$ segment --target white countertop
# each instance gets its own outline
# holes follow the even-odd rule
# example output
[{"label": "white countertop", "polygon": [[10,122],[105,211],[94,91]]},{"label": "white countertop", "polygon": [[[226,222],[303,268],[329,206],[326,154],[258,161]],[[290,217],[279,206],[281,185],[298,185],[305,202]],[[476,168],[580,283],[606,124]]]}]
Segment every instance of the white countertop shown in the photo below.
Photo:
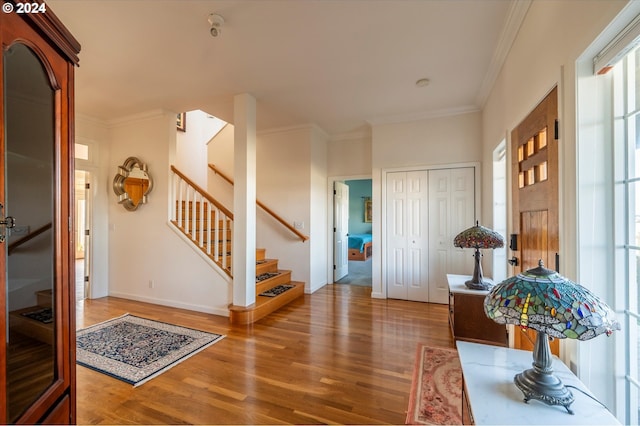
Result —
[{"label": "white countertop", "polygon": [[[491,424],[504,424],[581,425],[591,424],[604,425],[620,424],[608,410],[576,389],[570,388],[575,398],[570,407],[576,414],[570,415],[563,406],[551,406],[537,400],[531,400],[525,404],[523,400],[523,394],[514,383],[514,375],[532,367],[532,352],[467,342],[456,341],[472,415],[476,425]],[[555,356],[553,362],[554,373],[566,385],[573,385],[590,394],[585,385]]]},{"label": "white countertop", "polygon": [[[450,293],[462,293],[478,295],[486,295],[490,292],[487,290],[477,290],[471,289],[466,286],[465,282],[471,279],[473,277],[470,275],[465,275],[447,274],[447,279]],[[493,280],[488,277],[483,277],[483,281],[487,281],[494,284]]]}]

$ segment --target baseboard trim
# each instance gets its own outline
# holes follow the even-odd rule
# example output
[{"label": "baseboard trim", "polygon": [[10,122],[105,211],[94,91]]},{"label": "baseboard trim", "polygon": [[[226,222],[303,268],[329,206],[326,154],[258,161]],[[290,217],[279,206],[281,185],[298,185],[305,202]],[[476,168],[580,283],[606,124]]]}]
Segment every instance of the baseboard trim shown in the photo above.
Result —
[{"label": "baseboard trim", "polygon": [[226,306],[223,308],[219,308],[201,305],[184,303],[154,298],[119,292],[110,292],[109,296],[132,300],[164,306],[172,307],[221,316],[227,317],[229,316],[229,312]]},{"label": "baseboard trim", "polygon": [[305,293],[308,294],[312,294],[318,290],[326,286],[327,284],[327,282],[325,281],[320,284],[308,289],[308,291],[305,287]]}]

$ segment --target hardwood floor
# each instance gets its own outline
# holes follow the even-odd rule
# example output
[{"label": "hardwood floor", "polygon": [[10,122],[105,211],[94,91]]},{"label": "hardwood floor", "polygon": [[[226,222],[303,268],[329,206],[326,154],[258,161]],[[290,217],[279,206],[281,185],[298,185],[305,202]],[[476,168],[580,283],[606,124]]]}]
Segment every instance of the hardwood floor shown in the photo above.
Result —
[{"label": "hardwood floor", "polygon": [[244,326],[230,325],[228,318],[114,298],[81,301],[77,303],[78,329],[127,313],[226,335],[224,339],[137,388],[81,366],[77,366],[77,422],[81,424],[403,424],[406,416],[416,347],[419,342],[442,346],[454,347],[447,320],[447,306],[407,301],[370,299],[370,287],[333,284],[307,295],[252,325]]}]

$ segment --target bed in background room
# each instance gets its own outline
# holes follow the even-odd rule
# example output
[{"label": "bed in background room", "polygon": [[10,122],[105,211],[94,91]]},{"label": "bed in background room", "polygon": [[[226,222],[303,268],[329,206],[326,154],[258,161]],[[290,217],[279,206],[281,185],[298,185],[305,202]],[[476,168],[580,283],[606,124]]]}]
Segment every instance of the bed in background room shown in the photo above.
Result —
[{"label": "bed in background room", "polygon": [[348,236],[348,260],[352,260],[365,261],[371,256],[372,252],[372,234],[353,234]]}]

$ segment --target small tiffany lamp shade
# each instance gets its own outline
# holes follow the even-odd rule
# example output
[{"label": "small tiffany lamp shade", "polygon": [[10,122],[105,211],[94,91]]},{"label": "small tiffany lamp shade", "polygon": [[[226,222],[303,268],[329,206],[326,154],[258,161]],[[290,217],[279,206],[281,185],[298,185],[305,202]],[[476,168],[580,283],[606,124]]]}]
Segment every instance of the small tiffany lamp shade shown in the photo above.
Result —
[{"label": "small tiffany lamp shade", "polygon": [[487,249],[492,249],[499,248],[504,246],[504,240],[500,234],[488,228],[481,226],[476,221],[476,225],[461,232],[454,238],[454,246],[462,248],[474,248],[475,265],[472,279],[465,282],[465,284],[468,288],[476,290],[488,290],[492,284],[483,280],[480,248]]},{"label": "small tiffany lamp shade", "polygon": [[549,405],[563,405],[571,415],[570,405],[574,400],[573,395],[552,372],[552,357],[549,346],[549,337],[562,339],[567,338],[582,340],[588,340],[604,333],[608,335],[621,328],[612,309],[586,288],[563,277],[556,272],[545,268],[541,260],[538,267],[512,277],[495,286],[485,298],[484,307],[486,315],[497,323],[518,325],[524,329],[528,327],[538,331],[533,351],[533,367],[513,377],[515,384],[523,393],[525,402],[531,399],[537,399]]}]

